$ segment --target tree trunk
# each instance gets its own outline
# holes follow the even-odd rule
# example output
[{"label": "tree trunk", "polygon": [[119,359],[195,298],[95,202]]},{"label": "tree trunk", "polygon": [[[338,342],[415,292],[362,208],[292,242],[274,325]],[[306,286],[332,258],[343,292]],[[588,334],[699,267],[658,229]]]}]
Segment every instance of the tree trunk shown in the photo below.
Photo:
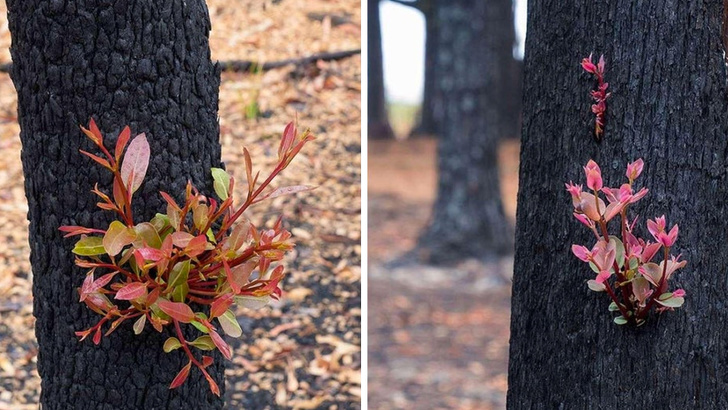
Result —
[{"label": "tree trunk", "polygon": [[[510,409],[541,408],[592,408],[717,409],[728,408],[728,353],[725,262],[728,258],[725,216],[728,212],[726,71],[721,40],[722,1],[649,0],[629,3],[574,0],[567,2],[529,2],[523,137],[521,158],[511,336],[508,405]],[[614,325],[605,294],[588,291],[585,281],[593,278],[590,270],[570,252],[571,243],[591,244],[589,232],[573,218],[571,200],[563,185],[570,180],[584,182],[582,167],[591,158],[601,165],[605,183],[614,186],[624,180],[625,165],[642,156],[646,168],[637,183],[650,189],[648,196],[635,206],[633,214],[639,214],[636,232],[647,237],[646,219],[665,214],[670,224],[680,224],[680,235],[673,250],[690,262],[671,282],[671,288],[684,288],[687,293],[685,305],[676,311],[653,316],[641,328]],[[579,61],[591,53],[606,55],[606,79],[613,94],[607,102],[606,131],[600,144],[595,140],[589,93],[595,81],[579,67]]]},{"label": "tree trunk", "polygon": [[369,139],[383,139],[394,138],[394,134],[390,125],[386,108],[383,67],[382,46],[379,7],[379,0],[367,0],[368,14],[368,57],[367,61],[368,79],[368,104],[367,108],[368,136]]},{"label": "tree trunk", "polygon": [[431,223],[420,239],[420,257],[430,263],[446,263],[468,257],[483,258],[511,251],[512,230],[503,213],[497,166],[497,143],[506,126],[500,101],[512,58],[513,36],[512,4],[510,0],[499,0],[484,2],[469,0],[438,2],[435,14],[439,27],[436,47],[438,51],[436,70],[439,74],[437,82],[444,106],[438,157],[439,177],[438,192]]},{"label": "tree trunk", "polygon": [[436,0],[419,0],[417,9],[421,10],[425,18],[425,44],[424,77],[423,98],[420,110],[418,114],[418,121],[411,133],[410,137],[429,136],[437,135],[438,131],[438,123],[442,120],[444,107],[442,103],[442,99],[437,87],[437,80],[438,76],[436,70],[437,47],[438,30],[437,32],[438,23],[433,12],[436,10]]},{"label": "tree trunk", "polygon": [[[93,116],[107,136],[107,146],[113,144],[120,129],[128,123],[135,133],[146,132],[151,146],[152,157],[146,180],[135,196],[137,221],[146,220],[166,208],[158,192],[162,189],[181,198],[188,178],[202,190],[212,191],[209,167],[221,165],[217,118],[219,71],[210,59],[208,40],[210,21],[204,0],[169,1],[35,0],[8,0],[8,17],[12,40],[12,79],[18,93],[18,111],[26,194],[29,207],[31,260],[34,276],[33,287],[37,337],[39,345],[38,370],[42,379],[41,404],[44,409],[101,409],[222,408],[222,400],[214,396],[199,371],[193,369],[187,382],[179,389],[169,390],[169,383],[188,360],[182,352],[164,353],[161,346],[169,335],[157,333],[149,325],[141,335],[135,336],[127,322],[96,346],[88,340],[80,343],[74,333],[95,324],[100,317],[78,302],[78,290],[86,273],[73,265],[73,240],[63,239],[57,228],[61,225],[108,226],[112,213],[98,210],[91,189],[98,180],[100,189],[110,192],[110,174],[79,153],[79,149],[94,150],[78,128]],[[210,373],[224,389],[224,367],[218,354]]]}]

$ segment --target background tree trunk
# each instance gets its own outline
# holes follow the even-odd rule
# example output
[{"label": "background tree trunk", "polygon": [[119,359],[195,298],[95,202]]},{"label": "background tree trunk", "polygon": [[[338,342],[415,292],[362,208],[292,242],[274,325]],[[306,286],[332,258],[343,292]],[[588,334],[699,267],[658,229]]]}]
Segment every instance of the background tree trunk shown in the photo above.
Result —
[{"label": "background tree trunk", "polygon": [[[222,408],[222,400],[214,396],[199,371],[193,369],[187,382],[179,389],[169,390],[168,385],[187,360],[182,353],[165,354],[161,347],[168,334],[158,334],[149,325],[141,336],[135,336],[127,322],[96,346],[88,340],[80,343],[74,333],[95,324],[100,317],[78,302],[78,288],[86,273],[73,266],[73,240],[63,239],[57,228],[61,225],[109,226],[111,214],[95,207],[96,198],[89,191],[97,180],[102,190],[110,191],[110,174],[77,152],[94,148],[78,129],[93,116],[107,136],[108,147],[125,124],[129,124],[135,133],[146,132],[151,146],[152,158],[146,180],[135,196],[137,221],[146,220],[166,208],[158,192],[161,188],[180,199],[188,178],[202,190],[211,190],[210,167],[220,165],[217,119],[219,72],[210,59],[208,40],[210,21],[204,0],[158,2],[151,0],[124,1],[82,0],[8,0],[8,17],[12,40],[12,78],[18,93],[18,113],[29,220],[36,334],[39,345],[38,370],[42,379],[41,403],[44,409],[97,409]],[[210,372],[224,390],[224,368],[219,354]]]},{"label": "background tree trunk", "polygon": [[368,110],[367,114],[368,130],[368,139],[381,139],[394,138],[394,134],[389,122],[386,106],[384,81],[381,32],[379,6],[379,0],[367,0],[368,14],[368,56],[367,61],[368,83]]},{"label": "background tree trunk", "polygon": [[[728,408],[728,352],[726,296],[728,292],[725,263],[728,258],[725,216],[728,212],[726,72],[721,39],[722,1],[688,2],[677,0],[650,0],[633,3],[574,0],[564,3],[529,1],[524,108],[510,352],[508,409],[541,408],[600,408],[709,409]],[[584,182],[582,167],[591,157],[601,165],[605,180],[611,187],[622,183],[627,162],[641,157],[645,160],[645,170],[637,183],[650,189],[648,196],[635,206],[634,213],[640,215],[636,231],[647,238],[646,219],[665,214],[670,224],[679,223],[680,234],[673,253],[682,253],[689,264],[673,278],[671,288],[683,287],[687,293],[685,305],[679,310],[654,317],[637,329],[613,325],[607,296],[588,291],[585,281],[593,278],[590,270],[570,253],[571,243],[592,244],[593,237],[572,216],[571,198],[564,190],[564,181]],[[595,142],[589,92],[595,81],[579,67],[579,61],[591,53],[604,54],[607,62],[606,78],[614,95],[608,100],[606,132],[601,143]]]},{"label": "background tree trunk", "polygon": [[442,99],[437,87],[436,59],[438,54],[437,52],[438,24],[434,11],[436,10],[436,0],[421,0],[416,3],[419,10],[424,14],[425,20],[425,46],[424,77],[423,98],[420,110],[418,114],[418,121],[411,133],[410,137],[427,136],[435,136],[438,132],[438,120],[442,120],[444,107],[442,103]]},{"label": "background tree trunk", "polygon": [[511,66],[514,25],[511,0],[497,0],[485,2],[470,0],[438,2],[435,14],[439,27],[436,47],[438,54],[436,61],[437,83],[444,107],[439,146],[438,159],[439,177],[438,192],[431,223],[419,240],[420,258],[431,263],[445,263],[467,257],[480,258],[510,252],[512,242],[512,230],[502,210],[497,163],[497,143],[507,128],[501,100]]}]

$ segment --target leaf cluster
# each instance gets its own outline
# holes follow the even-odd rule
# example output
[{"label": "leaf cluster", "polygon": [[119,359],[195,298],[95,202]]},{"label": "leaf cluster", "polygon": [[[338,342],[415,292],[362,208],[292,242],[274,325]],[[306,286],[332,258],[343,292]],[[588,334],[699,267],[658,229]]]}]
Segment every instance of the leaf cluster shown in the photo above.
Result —
[{"label": "leaf cluster", "polygon": [[[307,130],[299,135],[293,122],[286,125],[279,148],[277,165],[263,181],[259,182],[260,171],[254,174],[250,153],[244,148],[247,183],[245,201],[238,206],[233,201],[234,178],[223,169],[211,168],[216,199],[203,195],[189,181],[184,192],[184,201],[179,203],[168,193],[160,192],[166,203],[165,213],[157,213],[151,221],[135,222],[132,210],[133,196],[142,184],[149,165],[151,149],[144,133],[130,140],[131,130],[126,126],[118,136],[113,156],[105,146],[103,135],[92,118],[88,129],[80,127],[101,154],[80,151],[113,174],[112,193],[102,192],[97,183],[92,192],[99,197],[98,207],[115,213],[117,218],[104,229],[65,225],[59,228],[68,237],[80,235],[73,249],[77,266],[87,269],[86,277],[79,289],[80,301],[102,317],[97,324],[75,334],[83,340],[90,336],[95,344],[99,344],[103,335],[108,336],[125,321],[132,320],[134,333],[139,334],[149,327],[161,333],[166,326],[174,327],[177,336],[166,339],[163,348],[166,353],[182,348],[189,360],[172,381],[169,388],[175,388],[184,383],[193,364],[202,371],[213,393],[220,394],[218,387],[206,369],[214,360],[205,354],[199,361],[192,352],[192,348],[203,351],[218,350],[229,360],[233,351],[219,333],[238,338],[243,333],[231,308],[234,303],[254,310],[281,296],[280,283],[286,272],[281,262],[285,254],[294,248],[290,233],[283,226],[281,217],[271,229],[259,228],[242,216],[248,207],[266,199],[312,189],[308,186],[296,186],[273,189],[270,185],[276,176],[288,166],[305,144],[314,138]],[[202,334],[194,340],[184,339],[180,323],[194,326]]]}]

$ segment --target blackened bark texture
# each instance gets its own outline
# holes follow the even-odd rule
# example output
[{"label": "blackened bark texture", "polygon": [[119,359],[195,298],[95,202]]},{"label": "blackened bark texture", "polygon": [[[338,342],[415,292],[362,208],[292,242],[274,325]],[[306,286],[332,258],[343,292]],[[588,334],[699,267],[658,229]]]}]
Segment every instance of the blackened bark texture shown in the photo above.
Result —
[{"label": "blackened bark texture", "polygon": [[[38,368],[42,381],[41,402],[43,409],[135,409],[222,408],[222,401],[211,393],[199,371],[193,368],[187,382],[179,389],[169,390],[168,385],[186,362],[185,355],[178,351],[165,355],[161,346],[169,334],[155,332],[149,324],[142,335],[135,337],[128,322],[96,346],[88,340],[80,343],[74,333],[95,324],[100,317],[78,302],[78,288],[86,273],[73,266],[73,240],[62,238],[59,225],[109,226],[111,214],[97,209],[90,189],[97,180],[101,189],[110,192],[110,175],[78,152],[94,148],[78,129],[93,116],[107,135],[107,146],[112,146],[120,129],[128,123],[134,132],[146,132],[153,154],[145,182],[134,196],[136,221],[146,220],[166,208],[157,191],[166,191],[180,198],[188,178],[202,190],[211,191],[210,166],[220,166],[217,117],[219,70],[211,61],[208,40],[210,21],[204,0],[179,0],[160,2],[152,0],[111,1],[107,0],[8,0],[8,17],[12,40],[12,79],[18,93],[18,112],[26,192],[29,208],[31,260],[34,276],[34,310],[39,347]],[[223,389],[224,366],[219,356],[210,372]]]},{"label": "blackened bark texture", "polygon": [[368,14],[368,56],[367,60],[368,82],[368,103],[367,105],[368,139],[383,139],[394,138],[394,134],[389,122],[386,106],[384,82],[381,29],[379,7],[379,0],[367,0]]},{"label": "blackened bark texture", "polygon": [[484,258],[510,252],[512,244],[512,229],[503,212],[497,166],[497,143],[505,127],[501,100],[512,57],[512,38],[513,26],[512,5],[510,0],[497,0],[485,2],[469,0],[438,2],[435,16],[439,25],[437,41],[438,56],[436,61],[437,81],[444,108],[438,150],[438,192],[430,224],[420,239],[418,252],[421,259],[430,263],[447,263],[467,257]]},{"label": "blackened bark texture", "polygon": [[[625,3],[575,0],[560,2],[530,1],[526,44],[524,118],[517,219],[516,250],[512,310],[508,404],[509,409],[639,409],[728,409],[728,340],[726,336],[728,282],[726,232],[728,209],[728,104],[726,100],[726,73],[721,36],[723,0],[688,2],[680,0],[652,0]],[[637,329],[613,325],[607,295],[588,291],[585,281],[593,278],[590,270],[570,253],[571,243],[592,244],[593,238],[572,216],[571,201],[563,186],[565,181],[585,182],[582,167],[591,157],[600,164],[606,183],[614,186],[622,183],[627,162],[641,157],[645,159],[645,169],[637,184],[650,188],[649,195],[632,209],[639,217],[637,232],[647,238],[646,219],[665,214],[670,224],[679,223],[680,235],[673,251],[689,261],[687,267],[674,275],[672,288],[683,287],[688,294],[683,308],[650,318],[647,324]],[[594,86],[593,78],[583,72],[578,62],[592,52],[605,55],[607,63],[606,78],[614,95],[608,100],[606,130],[601,143],[595,142],[589,92]]]}]

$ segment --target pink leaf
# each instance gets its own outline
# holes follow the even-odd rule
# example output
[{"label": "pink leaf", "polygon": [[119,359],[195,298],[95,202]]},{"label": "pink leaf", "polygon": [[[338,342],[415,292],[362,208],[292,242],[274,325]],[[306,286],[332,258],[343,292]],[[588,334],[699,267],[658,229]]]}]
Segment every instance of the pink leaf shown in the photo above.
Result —
[{"label": "pink leaf", "polygon": [[142,183],[148,167],[150,156],[150,148],[144,132],[136,136],[129,145],[125,154],[121,169],[121,177],[125,185],[131,185],[131,193],[135,192]]},{"label": "pink leaf", "polygon": [[135,254],[139,254],[142,258],[146,260],[157,261],[165,257],[165,253],[160,250],[152,248],[147,247],[145,248],[141,248],[134,250]]},{"label": "pink leaf", "polygon": [[210,333],[211,339],[212,337],[213,342],[226,359],[230,360],[232,357],[232,352],[230,347],[222,338],[216,331],[212,330]]},{"label": "pink leaf", "polygon": [[185,248],[189,244],[191,240],[195,238],[192,234],[186,232],[178,231],[180,232],[175,232],[171,234],[172,240],[174,245],[180,248]]},{"label": "pink leaf", "polygon": [[146,283],[138,282],[132,282],[119,289],[116,294],[115,299],[120,300],[133,300],[145,295],[147,291]]},{"label": "pink leaf", "polygon": [[193,312],[189,306],[184,303],[172,302],[165,299],[159,299],[157,303],[160,309],[165,313],[174,319],[184,323],[188,323],[192,321],[195,317]]}]

